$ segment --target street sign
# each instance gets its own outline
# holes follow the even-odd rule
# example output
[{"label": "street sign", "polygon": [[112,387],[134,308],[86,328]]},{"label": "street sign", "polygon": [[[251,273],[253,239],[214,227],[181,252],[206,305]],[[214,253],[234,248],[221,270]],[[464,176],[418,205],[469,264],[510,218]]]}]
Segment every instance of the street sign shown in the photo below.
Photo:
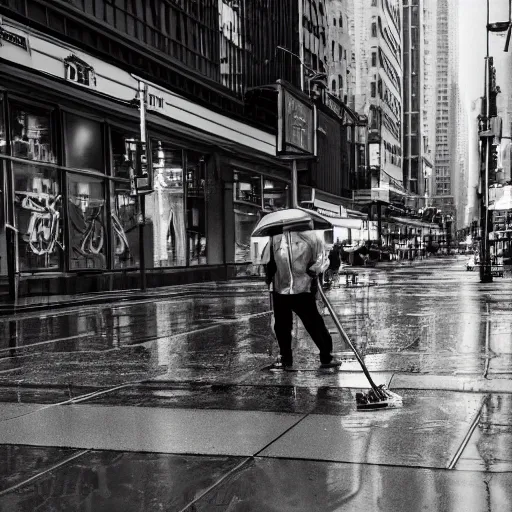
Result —
[{"label": "street sign", "polygon": [[504,266],[502,265],[491,265],[491,273],[492,277],[504,277]]}]

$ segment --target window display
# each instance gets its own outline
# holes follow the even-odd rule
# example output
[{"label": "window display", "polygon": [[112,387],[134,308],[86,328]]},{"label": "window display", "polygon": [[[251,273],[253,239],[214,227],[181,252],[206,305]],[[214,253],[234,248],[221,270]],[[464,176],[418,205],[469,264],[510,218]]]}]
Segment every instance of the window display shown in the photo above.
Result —
[{"label": "window display", "polygon": [[258,174],[254,174],[235,170],[233,173],[233,192],[235,223],[235,262],[240,263],[246,263],[251,262],[251,234],[254,228],[261,217],[262,204],[261,203],[262,177]]},{"label": "window display", "polygon": [[205,201],[206,164],[204,155],[192,152],[187,152],[186,180],[187,192],[187,238],[189,265],[207,264],[206,210]]},{"label": "window display", "polygon": [[138,209],[137,202],[137,198],[128,194],[130,193],[117,188],[115,192],[113,210],[111,213],[112,229],[112,242],[114,254],[114,268],[124,268],[135,267],[139,265],[139,236],[137,218]]},{"label": "window display", "polygon": [[289,186],[284,182],[264,179],[263,200],[264,209],[273,211],[281,209],[288,208],[289,204]]},{"label": "window display", "polygon": [[19,270],[55,269],[60,267],[60,256],[63,248],[62,237],[62,198],[60,190],[58,171],[36,166],[32,164],[22,164],[14,163],[13,168],[15,195],[14,202],[16,227],[18,231],[18,242]]},{"label": "window display", "polygon": [[68,167],[87,170],[104,171],[103,138],[101,126],[99,122],[68,113],[65,114],[65,136],[66,164]]},{"label": "window display", "polygon": [[12,103],[10,107],[11,136],[12,156],[32,160],[55,163],[56,161],[52,138],[52,125],[51,123],[52,111],[32,106],[23,106]]},{"label": "window display", "polygon": [[153,262],[155,267],[186,266],[186,246],[184,208],[183,157],[183,151],[172,146],[167,142],[154,139],[151,142],[153,171],[155,192],[146,198],[146,216],[153,223]]},{"label": "window display", "polygon": [[112,127],[111,132],[111,139],[113,163],[113,174],[116,178],[131,179],[133,173],[134,163],[132,159],[135,153],[135,142],[139,137],[135,131],[132,132],[128,131],[120,131]]},{"label": "window display", "polygon": [[70,269],[101,269],[106,267],[106,247],[105,210],[104,181],[91,177],[68,173],[68,208],[70,235]]}]

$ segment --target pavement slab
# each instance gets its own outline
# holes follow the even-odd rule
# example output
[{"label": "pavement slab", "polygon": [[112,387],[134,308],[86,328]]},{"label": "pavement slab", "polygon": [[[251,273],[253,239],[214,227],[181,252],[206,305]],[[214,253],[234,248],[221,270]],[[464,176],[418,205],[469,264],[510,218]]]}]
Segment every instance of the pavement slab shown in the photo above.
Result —
[{"label": "pavement slab", "polygon": [[100,395],[87,401],[91,405],[126,405],[142,407],[210,409],[233,410],[245,410],[305,414],[321,414],[344,415],[353,410],[355,402],[355,391],[333,387],[325,387],[311,388],[295,386],[274,385],[245,385],[214,383],[151,382],[121,389],[111,393]]},{"label": "pavement slab", "polygon": [[484,473],[472,472],[460,472],[409,467],[400,467],[278,459],[263,459],[257,458],[229,476],[209,493],[194,503],[193,511],[202,512],[330,512],[349,511],[410,512],[414,511],[431,512],[501,512],[507,510],[512,499],[512,474],[497,474],[490,477]]},{"label": "pavement slab", "polygon": [[455,468],[462,470],[472,470],[492,472],[512,472],[512,394],[493,394],[485,402],[477,425]]},{"label": "pavement slab", "polygon": [[201,495],[221,478],[237,467],[244,460],[237,457],[205,457],[161,454],[110,452],[90,452],[58,469],[47,473],[40,478],[0,498],[0,512],[64,511],[127,512],[141,512],[178,511]]},{"label": "pavement slab", "polygon": [[403,465],[408,466],[446,468],[468,432],[468,427],[481,405],[482,397],[477,394],[465,394],[448,392],[438,393],[405,390],[402,394],[404,401],[403,407],[398,409],[362,412],[353,410],[351,414],[344,416],[310,415],[292,429],[261,452],[261,456],[375,464]]},{"label": "pavement slab", "polygon": [[17,403],[0,403],[0,422],[2,422],[13,419],[23,417],[43,409],[48,406],[43,404],[39,404]]},{"label": "pavement slab", "polygon": [[33,413],[24,417],[3,422],[0,432],[0,444],[18,444],[126,451],[251,456],[257,453],[299,421],[304,415],[249,411],[234,411],[148,408],[136,407],[80,405],[67,405],[50,407]]},{"label": "pavement slab", "polygon": [[4,493],[9,489],[32,478],[77,454],[81,451],[64,448],[54,448],[35,446],[0,445],[0,493]]}]

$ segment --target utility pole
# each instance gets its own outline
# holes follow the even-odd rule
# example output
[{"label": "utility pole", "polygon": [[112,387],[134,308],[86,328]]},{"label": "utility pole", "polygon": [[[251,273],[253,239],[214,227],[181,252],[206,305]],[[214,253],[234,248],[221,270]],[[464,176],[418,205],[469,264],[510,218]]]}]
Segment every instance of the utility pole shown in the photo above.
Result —
[{"label": "utility pole", "polygon": [[[145,210],[145,195],[138,193],[137,195],[138,207],[138,224],[139,246],[140,285],[141,291],[145,291],[147,286],[146,279],[146,267],[144,245]],[[147,87],[145,83],[141,81],[139,83],[139,92],[140,128],[140,144],[141,151],[146,153],[142,158],[147,159],[146,123],[146,99]],[[152,171],[148,168],[148,173]],[[138,154],[137,158],[140,158]]]},{"label": "utility pole", "polygon": [[[489,162],[491,147],[491,137],[487,134],[481,144],[481,152],[485,158],[484,174],[482,182],[483,187],[481,200],[480,217],[481,234],[480,253],[480,282],[485,283],[493,282],[492,280],[489,244]],[[485,71],[485,88],[484,92],[485,110],[485,128],[487,132],[491,129],[490,116],[490,99],[491,65],[489,53],[489,0],[487,0],[486,46]]]}]

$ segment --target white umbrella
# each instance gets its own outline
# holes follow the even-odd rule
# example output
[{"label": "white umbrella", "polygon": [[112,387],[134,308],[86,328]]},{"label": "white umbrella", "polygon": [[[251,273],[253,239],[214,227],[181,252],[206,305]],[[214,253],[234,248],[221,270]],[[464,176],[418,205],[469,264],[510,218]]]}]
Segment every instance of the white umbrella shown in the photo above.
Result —
[{"label": "white umbrella", "polygon": [[322,230],[331,229],[332,225],[329,221],[312,211],[296,208],[281,210],[267,214],[259,221],[252,234],[253,237],[264,236],[274,236],[282,233],[284,229],[294,230],[298,231],[306,229],[313,230]]}]

